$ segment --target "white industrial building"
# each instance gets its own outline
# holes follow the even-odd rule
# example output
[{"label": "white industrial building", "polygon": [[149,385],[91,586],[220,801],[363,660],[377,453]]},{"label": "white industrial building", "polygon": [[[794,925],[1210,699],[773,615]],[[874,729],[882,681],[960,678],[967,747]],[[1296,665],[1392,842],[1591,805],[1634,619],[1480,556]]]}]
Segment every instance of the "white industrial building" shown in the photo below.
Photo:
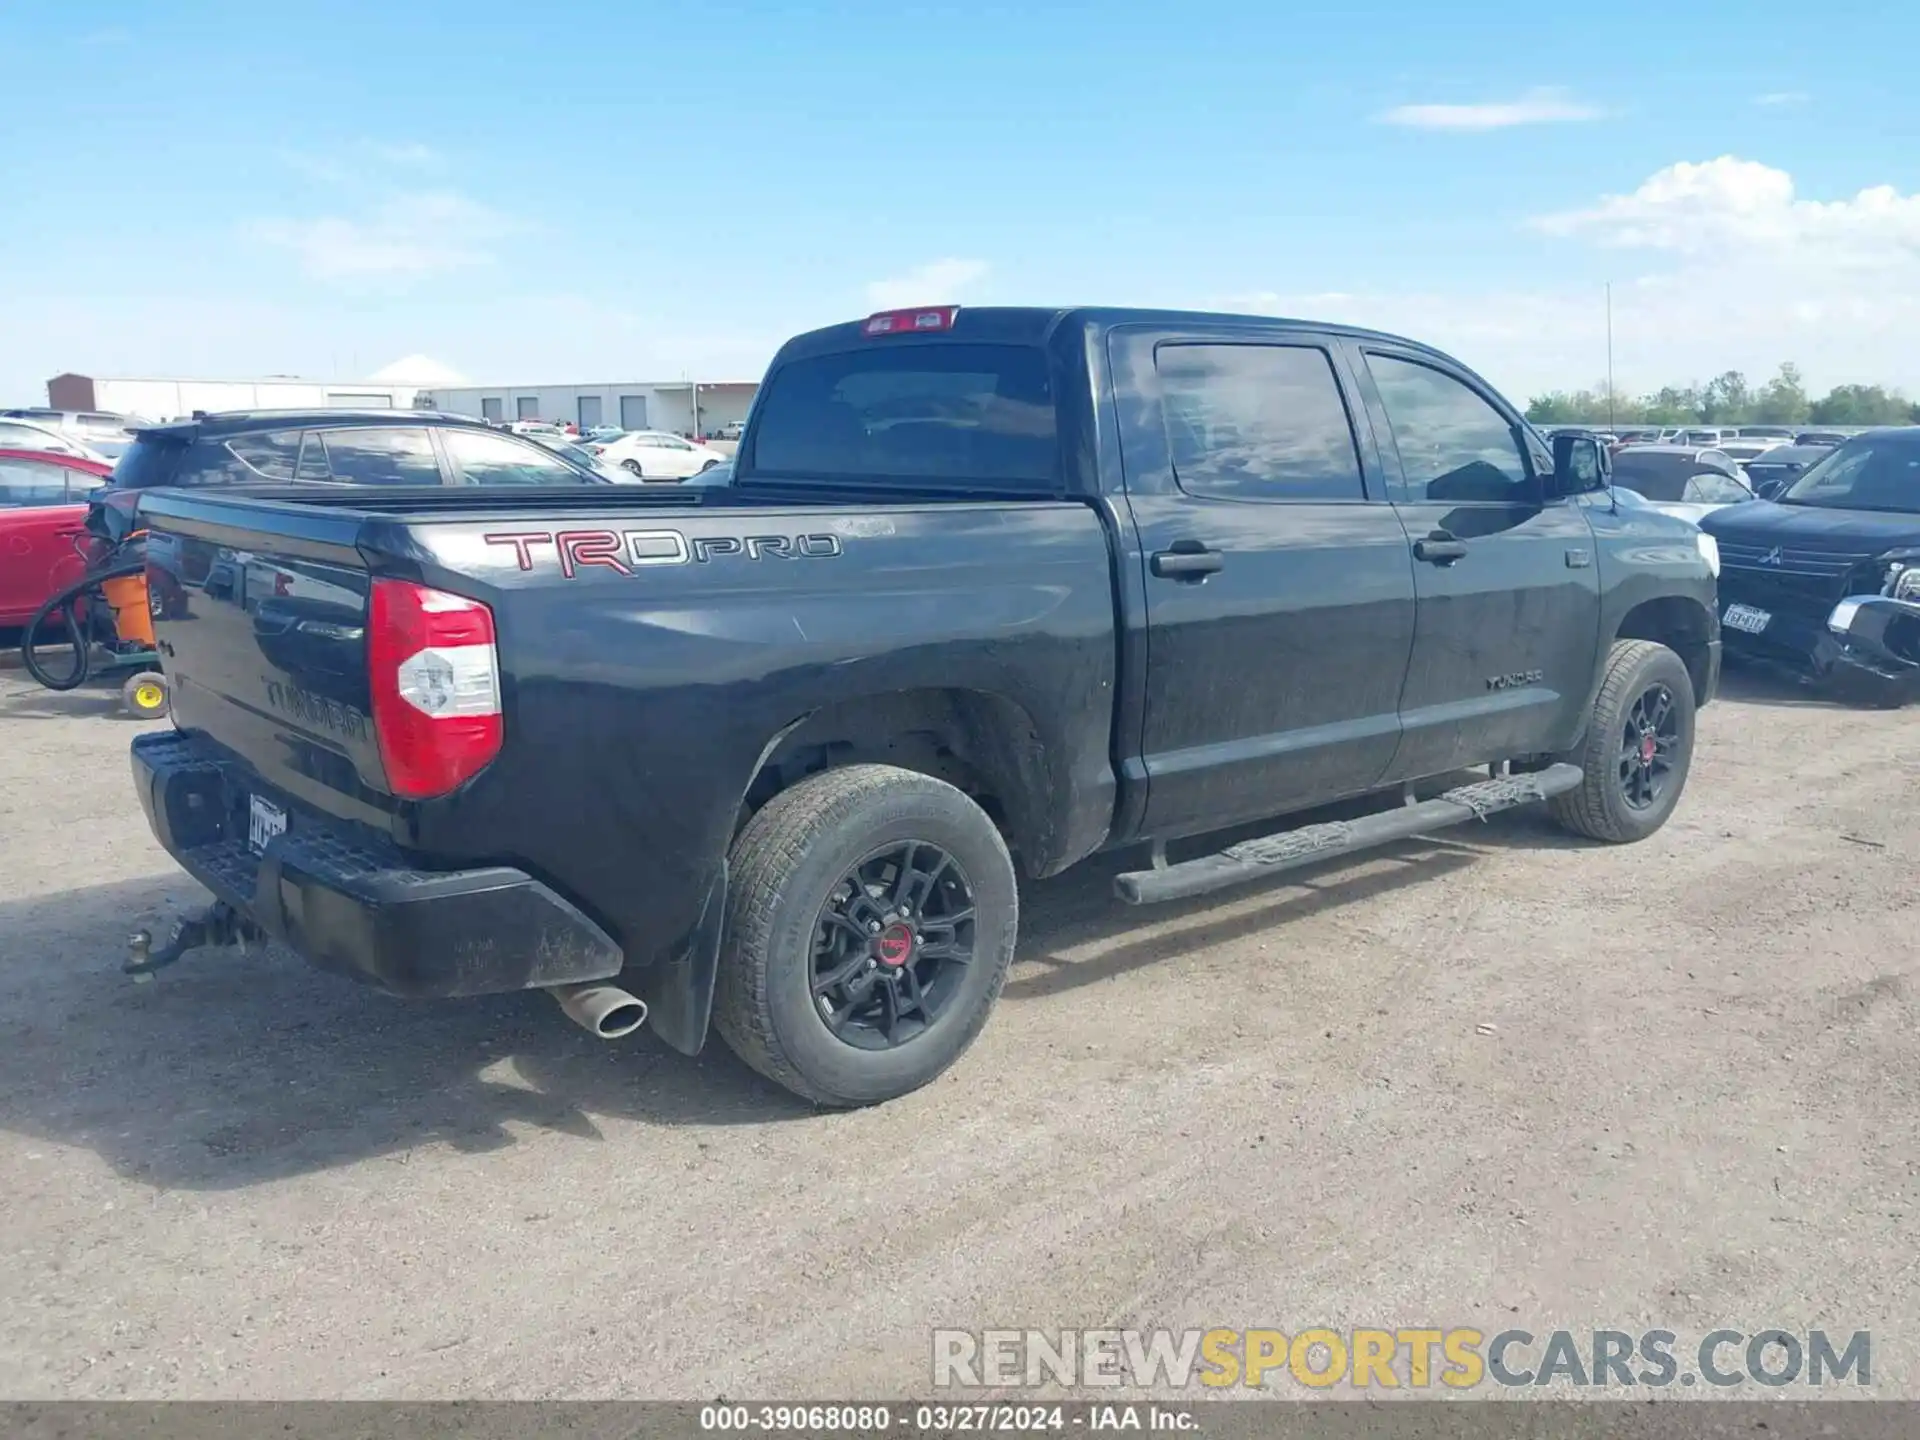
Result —
[{"label": "white industrial building", "polygon": [[554,385],[502,384],[479,386],[428,357],[415,355],[394,363],[364,381],[323,381],[285,375],[246,380],[103,377],[67,373],[47,381],[48,404],[55,409],[119,413],[156,421],[184,417],[197,410],[366,408],[432,409],[500,422],[527,420],[574,423],[584,430],[609,424],[628,430],[654,429],[683,434],[710,434],[726,424],[743,421],[758,388],[755,382],[660,381]]},{"label": "white industrial building", "polygon": [[375,382],[328,383],[289,377],[270,377],[254,380],[206,380],[145,377],[97,377],[66,373],[47,381],[48,405],[61,410],[106,412],[160,421],[188,416],[197,410],[363,408],[417,408],[422,389],[418,384],[379,384]]},{"label": "white industrial building", "polygon": [[653,429],[688,435],[710,434],[723,425],[744,421],[758,387],[756,382],[634,382],[623,383],[433,387],[429,392],[432,408],[498,422],[519,420],[575,423],[583,431],[599,426],[615,426],[627,430]]},{"label": "white industrial building", "polygon": [[388,366],[366,381],[322,381],[286,375],[244,380],[184,379],[152,377],[98,377],[66,372],[47,381],[48,406],[59,410],[108,412],[159,421],[190,416],[193,412],[256,409],[397,409],[430,408],[433,385],[465,384],[465,378],[424,356],[414,355]]}]

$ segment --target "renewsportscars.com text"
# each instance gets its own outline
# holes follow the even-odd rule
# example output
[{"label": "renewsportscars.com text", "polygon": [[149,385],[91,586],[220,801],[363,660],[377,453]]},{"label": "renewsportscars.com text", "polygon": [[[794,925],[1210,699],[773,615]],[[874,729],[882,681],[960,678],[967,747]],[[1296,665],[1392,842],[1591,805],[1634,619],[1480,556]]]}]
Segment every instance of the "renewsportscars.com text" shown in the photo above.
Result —
[{"label": "renewsportscars.com text", "polygon": [[937,1330],[933,1336],[932,1383],[941,1388],[1060,1386],[1153,1389],[1303,1386],[1310,1389],[1470,1389],[1486,1386],[1627,1389],[1872,1385],[1870,1332],[1715,1329],[1691,1340],[1668,1330],[1531,1331],[1515,1328],[1490,1333],[1466,1327],[1351,1328],[1311,1327],[1289,1333],[1277,1329],[1139,1330]]}]

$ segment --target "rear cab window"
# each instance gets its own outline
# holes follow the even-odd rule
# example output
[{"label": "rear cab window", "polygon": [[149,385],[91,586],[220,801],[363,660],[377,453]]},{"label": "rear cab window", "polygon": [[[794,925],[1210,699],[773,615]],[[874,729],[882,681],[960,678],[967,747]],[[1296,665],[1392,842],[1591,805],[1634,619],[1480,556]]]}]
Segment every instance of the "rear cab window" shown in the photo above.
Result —
[{"label": "rear cab window", "polygon": [[1047,493],[1059,489],[1061,470],[1053,388],[1046,355],[1039,347],[998,343],[878,341],[847,351],[796,358],[775,371],[757,402],[750,452],[740,470],[742,475],[868,483],[930,481]]}]

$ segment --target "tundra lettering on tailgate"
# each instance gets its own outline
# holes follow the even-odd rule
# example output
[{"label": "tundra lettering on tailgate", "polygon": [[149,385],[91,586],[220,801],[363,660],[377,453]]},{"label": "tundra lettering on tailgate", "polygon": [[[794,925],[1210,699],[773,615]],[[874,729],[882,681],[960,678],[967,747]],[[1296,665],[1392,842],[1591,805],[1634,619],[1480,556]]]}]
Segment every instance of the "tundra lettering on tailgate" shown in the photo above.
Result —
[{"label": "tundra lettering on tailgate", "polygon": [[512,546],[519,570],[533,570],[536,547],[549,547],[562,574],[571,579],[584,567],[604,567],[626,575],[641,567],[709,562],[721,557],[737,557],[752,561],[835,558],[843,553],[839,538],[831,533],[702,537],[690,540],[678,530],[591,530],[494,532],[483,535],[487,545]]}]

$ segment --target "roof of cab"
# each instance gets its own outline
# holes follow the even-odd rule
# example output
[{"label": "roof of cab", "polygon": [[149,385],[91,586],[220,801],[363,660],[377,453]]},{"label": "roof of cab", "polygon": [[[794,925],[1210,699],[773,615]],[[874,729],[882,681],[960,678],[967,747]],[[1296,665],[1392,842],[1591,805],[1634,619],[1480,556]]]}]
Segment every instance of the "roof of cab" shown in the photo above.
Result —
[{"label": "roof of cab", "polygon": [[1232,327],[1283,333],[1305,331],[1385,342],[1439,355],[1434,347],[1393,334],[1346,325],[1277,316],[1112,307],[958,307],[951,327],[937,332],[874,337],[864,334],[865,317],[797,335],[783,345],[774,363],[806,354],[827,353],[870,344],[926,343],[950,340],[987,343],[1044,344],[1062,327],[1072,325],[1092,334],[1128,324],[1153,324],[1171,327]]},{"label": "roof of cab", "polygon": [[188,442],[201,436],[221,436],[257,430],[326,428],[344,426],[364,427],[371,423],[397,426],[428,425],[491,428],[486,420],[441,412],[385,409],[301,408],[197,412],[191,417],[137,427],[133,434]]}]

